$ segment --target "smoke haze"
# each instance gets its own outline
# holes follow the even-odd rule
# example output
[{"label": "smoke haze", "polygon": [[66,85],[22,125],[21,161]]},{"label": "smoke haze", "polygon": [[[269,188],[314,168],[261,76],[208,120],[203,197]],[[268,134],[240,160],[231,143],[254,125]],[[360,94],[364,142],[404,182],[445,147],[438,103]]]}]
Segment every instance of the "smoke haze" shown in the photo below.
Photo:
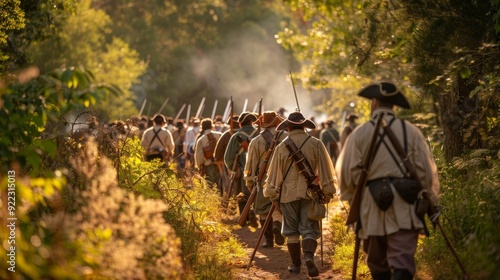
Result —
[{"label": "smoke haze", "polygon": [[[207,101],[203,116],[210,116],[213,108],[214,100],[218,99],[217,114],[223,115],[228,99],[232,96],[235,105],[234,112],[240,113],[246,98],[248,100],[247,111],[251,111],[262,96],[264,110],[276,110],[281,106],[287,109],[286,115],[291,112],[295,111],[296,105],[292,84],[289,77],[289,72],[292,68],[291,59],[286,53],[281,46],[276,43],[274,36],[264,29],[264,22],[260,24],[248,23],[241,29],[229,35],[226,46],[216,51],[198,56],[192,60],[192,65],[197,78],[204,79],[214,96],[207,96]],[[299,86],[298,79],[294,77],[295,86],[301,111],[306,117],[314,114],[312,96]],[[192,106],[199,106],[198,102]]]}]

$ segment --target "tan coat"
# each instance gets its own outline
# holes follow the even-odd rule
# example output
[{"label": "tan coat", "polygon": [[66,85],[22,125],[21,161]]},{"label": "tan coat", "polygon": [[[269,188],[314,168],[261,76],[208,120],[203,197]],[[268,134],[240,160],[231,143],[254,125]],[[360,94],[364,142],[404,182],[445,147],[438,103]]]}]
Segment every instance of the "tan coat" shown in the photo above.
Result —
[{"label": "tan coat", "polygon": [[[297,166],[293,164],[285,179],[285,175],[292,161],[289,157],[289,153],[283,142],[277,146],[270,163],[268,171],[268,177],[264,186],[264,195],[274,200],[278,194],[278,189],[283,181],[280,203],[287,203],[301,199],[309,199],[306,193],[307,189],[307,184],[304,176],[300,174]],[[313,169],[320,179],[320,184],[326,196],[332,198],[336,191],[336,180],[332,163],[324,145],[320,140],[311,136],[301,150]],[[294,130],[289,133],[289,136],[294,142],[299,149],[308,136],[306,132],[302,130]]]},{"label": "tan coat", "polygon": [[207,134],[212,133],[216,141],[221,137],[222,133],[212,130],[209,130],[205,131],[203,136],[200,137],[197,141],[195,145],[195,151],[194,155],[195,161],[195,165],[200,168],[202,164],[206,166],[210,165],[210,164],[214,163],[213,159],[206,159],[204,155],[203,148],[209,146],[209,140],[207,136]]},{"label": "tan coat", "polygon": [[[252,185],[259,188],[257,194],[256,198],[254,202],[254,206],[256,214],[264,214],[269,212],[271,201],[263,196],[263,190],[262,186],[266,178],[265,174],[261,182],[256,182],[259,170],[262,166],[266,155],[268,150],[267,144],[265,139],[261,133],[250,142],[248,149],[246,161],[244,174],[244,178],[247,186]],[[274,138],[277,132],[275,127],[265,128],[270,131]],[[282,133],[279,139],[278,138],[278,143],[282,141],[286,136],[286,133]],[[266,167],[270,167],[269,166],[271,159],[270,157]]]},{"label": "tan coat", "polygon": [[[157,154],[160,152],[153,151],[157,148],[162,148],[167,151],[169,155],[173,155],[174,148],[174,144],[172,136],[170,132],[166,129],[156,125],[151,127],[144,131],[141,141],[141,144],[144,149],[146,154]],[[161,143],[155,135],[154,131],[158,131],[158,136],[161,140]]]},{"label": "tan coat", "polygon": [[[365,239],[369,236],[381,236],[390,234],[403,229],[422,229],[423,225],[414,212],[415,204],[411,205],[405,202],[392,187],[394,198],[392,206],[384,212],[378,209],[367,187],[364,187],[360,209],[361,227],[358,237]],[[341,199],[351,202],[361,170],[360,166],[363,161],[372,137],[375,124],[373,121],[358,126],[347,139],[345,146],[342,150],[336,165],[336,174],[340,185]],[[408,153],[411,163],[415,166],[422,185],[428,190],[430,198],[437,203],[439,188],[437,168],[421,131],[411,123],[405,121],[407,137]],[[379,147],[368,173],[367,180],[389,177],[398,178],[405,177],[388,151],[383,144]],[[404,148],[402,122],[396,119],[390,127]],[[394,112],[388,108],[378,108],[373,113],[373,118],[382,111],[386,114],[384,118],[388,124],[394,116]],[[395,157],[399,160],[398,156],[386,135],[385,140]]]}]

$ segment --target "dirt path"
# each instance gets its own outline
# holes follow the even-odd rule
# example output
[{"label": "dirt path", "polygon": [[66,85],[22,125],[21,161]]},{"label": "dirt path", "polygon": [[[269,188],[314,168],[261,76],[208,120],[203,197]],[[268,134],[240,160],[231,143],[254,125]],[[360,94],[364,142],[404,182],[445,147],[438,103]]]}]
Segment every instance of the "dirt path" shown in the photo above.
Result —
[{"label": "dirt path", "polygon": [[[329,235],[328,223],[327,219],[323,219],[323,265],[321,265],[321,253],[319,244],[316,252],[315,261],[320,273],[318,277],[312,278],[308,276],[306,267],[303,262],[301,272],[299,275],[289,273],[287,269],[291,262],[287,249],[286,244],[281,246],[275,245],[274,248],[264,248],[261,246],[264,240],[260,244],[251,267],[247,270],[248,261],[253,251],[261,229],[252,228],[247,226],[242,228],[236,225],[234,232],[237,237],[246,249],[248,253],[248,257],[245,262],[240,266],[235,268],[236,274],[236,279],[292,279],[296,280],[303,279],[342,279],[340,273],[332,270],[330,247],[327,236]],[[341,210],[330,205],[329,216],[333,217],[334,213]],[[234,217],[235,222],[238,217]]]}]

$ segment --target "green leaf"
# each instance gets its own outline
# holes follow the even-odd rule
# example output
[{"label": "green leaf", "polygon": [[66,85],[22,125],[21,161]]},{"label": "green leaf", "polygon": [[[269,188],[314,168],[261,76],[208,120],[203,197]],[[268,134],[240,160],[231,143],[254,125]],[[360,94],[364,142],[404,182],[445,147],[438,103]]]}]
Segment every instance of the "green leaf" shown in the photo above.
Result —
[{"label": "green leaf", "polygon": [[470,77],[472,73],[470,69],[468,68],[462,68],[460,71],[460,76],[462,79],[466,79]]},{"label": "green leaf", "polygon": [[57,148],[57,144],[51,139],[43,139],[45,140],[40,140],[39,145],[42,150],[50,156],[53,157],[56,155]]}]

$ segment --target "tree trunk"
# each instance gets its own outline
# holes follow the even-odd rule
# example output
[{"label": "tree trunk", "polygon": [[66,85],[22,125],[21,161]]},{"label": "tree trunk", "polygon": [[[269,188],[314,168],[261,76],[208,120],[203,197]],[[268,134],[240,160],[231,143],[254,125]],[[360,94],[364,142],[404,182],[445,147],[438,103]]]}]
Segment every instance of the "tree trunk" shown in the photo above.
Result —
[{"label": "tree trunk", "polygon": [[[455,157],[461,156],[466,149],[479,149],[482,145],[477,130],[472,126],[479,119],[478,101],[476,97],[470,97],[470,93],[476,86],[478,82],[473,79],[463,79],[457,76],[457,81],[449,93],[442,94],[440,97],[442,121],[444,140],[445,159],[449,162]],[[471,143],[470,139],[479,139]],[[467,137],[464,140],[464,132],[466,132]],[[469,145],[465,145],[466,139]]]}]

